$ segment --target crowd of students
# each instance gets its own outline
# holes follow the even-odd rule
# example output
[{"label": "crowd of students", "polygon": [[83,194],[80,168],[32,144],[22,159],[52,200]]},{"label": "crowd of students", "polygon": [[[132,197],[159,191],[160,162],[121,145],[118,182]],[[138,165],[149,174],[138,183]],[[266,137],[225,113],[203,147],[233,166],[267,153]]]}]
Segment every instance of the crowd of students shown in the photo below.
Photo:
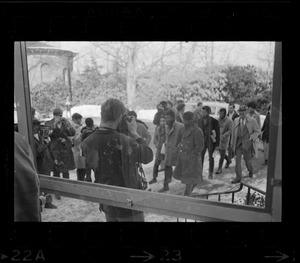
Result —
[{"label": "crowd of students", "polygon": [[[152,138],[145,123],[137,118],[137,113],[127,110],[122,102],[116,99],[109,99],[101,106],[101,122],[99,127],[95,126],[92,118],[85,118],[85,125],[82,125],[82,116],[78,113],[73,113],[71,121],[62,117],[62,109],[54,109],[52,120],[42,123],[34,117],[34,108],[32,112],[34,140],[36,156],[36,167],[32,167],[34,162],[27,161],[33,156],[15,132],[15,144],[26,148],[28,156],[24,159],[21,153],[25,150],[15,151],[15,159],[20,166],[15,169],[15,177],[20,177],[18,170],[29,167],[34,172],[32,186],[37,187],[37,174],[51,175],[68,179],[70,170],[76,170],[78,180],[92,182],[91,171],[93,170],[95,178],[94,183],[99,183],[138,189],[145,189],[145,178],[141,177],[142,164],[150,163],[153,159],[153,153],[149,145]],[[253,177],[252,159],[256,153],[256,143],[261,133],[265,148],[265,161],[267,165],[268,144],[269,136],[270,108],[262,128],[260,130],[260,117],[253,103],[240,106],[238,112],[235,111],[233,103],[229,105],[229,110],[221,108],[218,120],[210,116],[211,108],[199,102],[195,112],[185,111],[185,104],[180,100],[174,108],[171,101],[161,101],[158,106],[153,122],[156,127],[153,138],[156,149],[153,171],[153,177],[149,184],[157,183],[158,172],[160,166],[164,172],[163,186],[158,192],[164,192],[169,190],[169,185],[173,178],[180,181],[186,185],[184,195],[190,196],[194,188],[203,181],[203,163],[206,152],[208,152],[209,170],[208,179],[212,179],[214,171],[214,153],[219,150],[220,158],[216,174],[221,174],[224,160],[226,160],[225,168],[229,167],[234,156],[236,156],[236,162],[235,166],[236,176],[231,183],[238,183],[242,180],[241,159],[243,155],[249,173],[249,177]],[[142,212],[100,204],[99,209],[105,213],[107,221],[144,221],[144,216]],[[40,205],[45,203],[45,208],[57,208],[52,203],[51,196],[46,193],[39,193]],[[16,198],[15,202],[21,202],[21,198]],[[22,189],[22,187],[16,185],[15,189]],[[60,199],[60,195],[56,195],[56,199]],[[35,215],[35,219],[39,218]]]}]

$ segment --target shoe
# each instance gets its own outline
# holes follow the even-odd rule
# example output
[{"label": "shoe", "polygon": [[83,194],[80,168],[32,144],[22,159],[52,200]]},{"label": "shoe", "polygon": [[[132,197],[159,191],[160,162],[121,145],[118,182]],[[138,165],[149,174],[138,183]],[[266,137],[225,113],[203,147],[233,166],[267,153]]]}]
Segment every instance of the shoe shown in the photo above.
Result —
[{"label": "shoe", "polygon": [[236,178],[230,182],[233,184],[242,182],[241,181],[241,179]]},{"label": "shoe", "polygon": [[209,172],[208,180],[209,179],[213,179],[213,175],[212,172]]},{"label": "shoe", "polygon": [[232,162],[231,160],[230,162],[226,162],[225,168],[229,168],[229,166]]},{"label": "shoe", "polygon": [[222,169],[219,168],[216,172],[216,174],[221,174],[222,173]]},{"label": "shoe", "polygon": [[161,189],[157,191],[160,193],[161,193],[169,190],[169,187],[167,186],[165,186]]},{"label": "shoe", "polygon": [[45,208],[54,209],[56,209],[58,207],[56,206],[51,203],[46,203],[45,206]]},{"label": "shoe", "polygon": [[150,183],[148,184],[152,184],[157,182],[156,178],[154,178],[148,182]]},{"label": "shoe", "polygon": [[249,177],[252,178],[253,178],[253,172],[249,172]]},{"label": "shoe", "polygon": [[56,193],[55,197],[57,200],[61,200],[61,196],[57,194]]}]

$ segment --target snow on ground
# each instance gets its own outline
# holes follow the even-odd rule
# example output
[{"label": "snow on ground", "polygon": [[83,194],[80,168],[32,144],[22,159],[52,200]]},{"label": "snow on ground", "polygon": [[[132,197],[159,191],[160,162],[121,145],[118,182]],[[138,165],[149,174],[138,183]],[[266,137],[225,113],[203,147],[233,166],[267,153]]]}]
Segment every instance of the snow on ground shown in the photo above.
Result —
[{"label": "snow on ground", "polygon": [[[62,196],[62,200],[53,199],[53,203],[59,208],[55,209],[44,209],[42,213],[42,220],[46,222],[106,222],[104,214],[99,212],[99,204],[82,200],[69,198]],[[203,194],[228,190],[239,187],[236,185],[232,185],[231,181],[235,176],[235,159],[227,170],[223,168],[223,173],[218,175],[214,174],[214,178],[211,180],[208,179],[208,157],[206,153],[204,162],[203,173],[203,183],[195,187],[193,193]],[[263,152],[259,151],[259,157],[253,161],[254,173],[254,178],[249,178],[244,162],[242,162],[243,176],[243,181],[266,192],[266,186],[267,166],[263,165]],[[177,218],[168,216],[145,213],[145,222],[176,222]],[[183,195],[185,187],[180,181],[173,179],[169,186],[170,190],[165,193],[168,194]],[[145,122],[149,126],[149,131],[153,138],[155,127],[152,122],[152,114],[156,112],[151,110],[149,111],[142,111],[141,118],[138,111],[138,118],[149,120]],[[151,181],[154,162],[154,160],[150,163],[143,166],[147,181]],[[164,173],[160,172],[158,176],[158,182],[149,186],[156,193],[163,185]],[[247,189],[245,188],[235,196],[235,201],[239,198],[245,199]],[[231,202],[231,195],[222,196],[221,202]],[[77,180],[75,169],[70,172],[70,180]],[[216,170],[219,160],[219,154],[215,158],[215,168]],[[152,139],[150,146],[155,154],[155,150]],[[218,196],[213,196],[208,199],[217,201]],[[91,179],[94,180],[93,174]],[[192,222],[192,220],[187,220]]]}]

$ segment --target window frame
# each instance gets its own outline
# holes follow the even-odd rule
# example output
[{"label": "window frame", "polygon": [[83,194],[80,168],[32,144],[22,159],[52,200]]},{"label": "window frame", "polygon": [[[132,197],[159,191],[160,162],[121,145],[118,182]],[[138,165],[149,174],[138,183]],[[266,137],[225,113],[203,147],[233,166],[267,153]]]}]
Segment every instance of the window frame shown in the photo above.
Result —
[{"label": "window frame", "polygon": [[[282,130],[281,104],[282,96],[281,92],[282,70],[281,60],[282,52],[282,42],[275,42],[275,55],[273,79],[272,109],[271,116],[269,161],[267,177],[266,205],[264,209],[256,207],[244,206],[233,204],[223,203],[207,200],[201,200],[189,197],[177,196],[168,197],[173,207],[172,213],[177,213],[174,204],[191,204],[195,211],[196,218],[205,218],[208,220],[224,220],[224,213],[227,215],[226,220],[235,221],[239,219],[243,221],[248,221],[247,214],[254,222],[269,222],[273,221],[280,222],[282,217],[281,212],[282,207],[281,194],[282,189],[281,182],[282,175],[281,170]],[[27,63],[26,42],[15,42],[15,92],[17,104],[19,127],[19,132],[24,135],[31,146],[33,146],[32,124],[30,98],[30,93]],[[109,191],[114,192],[114,200],[110,200],[117,206],[124,207],[124,200],[120,200],[125,196],[127,200],[133,198],[137,200],[149,195],[156,202],[151,202],[151,209],[155,210],[165,206],[165,200],[160,193],[153,193],[143,192],[139,190],[109,186]],[[41,186],[51,191],[59,191],[59,189],[67,189],[65,184],[69,184],[70,188],[75,185],[84,188],[86,183],[84,182],[65,182],[65,179],[53,178],[46,178],[51,181],[46,182],[45,177],[41,174]],[[144,204],[141,202],[136,209],[146,211],[150,203],[145,200]],[[97,185],[99,193],[108,187],[104,185]],[[98,201],[109,202],[104,197]],[[89,198],[88,190],[83,197]],[[210,213],[209,217],[204,213]],[[64,191],[60,193],[64,196]],[[194,205],[197,201],[197,206]]]}]

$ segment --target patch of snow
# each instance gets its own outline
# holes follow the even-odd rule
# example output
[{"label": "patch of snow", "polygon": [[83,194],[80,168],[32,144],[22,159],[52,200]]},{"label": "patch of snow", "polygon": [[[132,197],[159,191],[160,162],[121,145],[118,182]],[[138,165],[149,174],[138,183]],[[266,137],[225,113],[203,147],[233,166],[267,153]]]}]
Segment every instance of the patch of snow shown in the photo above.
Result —
[{"label": "patch of snow", "polygon": [[[95,117],[100,117],[101,115],[101,105],[81,105],[79,106],[75,106],[71,108],[71,115],[75,113],[78,113],[82,115],[84,117],[82,118]],[[67,117],[67,111],[64,111],[63,114],[64,117]]]},{"label": "patch of snow", "polygon": [[138,119],[149,120],[149,121],[153,121],[155,114],[158,111],[155,109],[151,109],[149,110],[139,110],[137,113],[137,115]]}]

